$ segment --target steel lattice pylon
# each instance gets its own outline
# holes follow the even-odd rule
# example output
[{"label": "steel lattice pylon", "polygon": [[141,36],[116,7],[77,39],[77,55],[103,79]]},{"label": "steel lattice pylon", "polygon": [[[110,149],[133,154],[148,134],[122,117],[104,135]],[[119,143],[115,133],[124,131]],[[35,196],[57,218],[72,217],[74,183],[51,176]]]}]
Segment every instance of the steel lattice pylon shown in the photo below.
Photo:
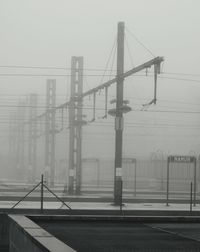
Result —
[{"label": "steel lattice pylon", "polygon": [[70,194],[77,193],[75,194],[80,194],[81,190],[81,161],[82,157],[81,153],[82,143],[82,123],[83,125],[82,116],[82,103],[83,81],[83,57],[72,57],[71,62],[71,95],[69,105],[69,134],[70,140],[69,145],[69,183],[68,190]]},{"label": "steel lattice pylon", "polygon": [[30,94],[29,103],[29,136],[28,141],[29,139],[28,154],[28,166],[29,170],[28,179],[30,182],[34,182],[36,177],[36,158],[37,140],[37,122],[36,118],[37,114],[37,94]]},{"label": "steel lattice pylon", "polygon": [[49,79],[47,80],[46,99],[46,107],[47,111],[45,115],[45,178],[48,185],[49,181],[51,186],[55,185],[54,184],[55,170],[55,133],[56,135],[55,128],[55,108],[54,110],[56,103],[56,80],[54,79]]}]

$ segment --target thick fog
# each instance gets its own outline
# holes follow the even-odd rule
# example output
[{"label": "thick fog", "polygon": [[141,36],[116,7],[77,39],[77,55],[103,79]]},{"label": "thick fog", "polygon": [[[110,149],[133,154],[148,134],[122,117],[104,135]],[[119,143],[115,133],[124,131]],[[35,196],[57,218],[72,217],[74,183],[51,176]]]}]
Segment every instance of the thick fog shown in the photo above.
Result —
[{"label": "thick fog", "polygon": [[[192,154],[199,155],[200,143],[199,135],[200,117],[200,59],[199,55],[200,47],[200,35],[199,31],[200,17],[199,13],[200,5],[199,0],[150,0],[126,0],[122,1],[110,0],[79,0],[75,1],[63,0],[0,0],[0,102],[1,156],[5,158],[9,153],[9,123],[10,117],[18,108],[19,101],[26,101],[29,93],[37,93],[39,98],[38,109],[38,115],[45,111],[46,79],[56,79],[56,105],[61,104],[69,100],[70,92],[70,65],[72,56],[84,56],[84,92],[115,76],[116,72],[116,58],[112,50],[117,34],[117,24],[120,20],[125,22],[125,70],[128,70],[157,56],[163,56],[165,60],[161,68],[161,73],[158,79],[157,104],[146,107],[142,105],[151,101],[154,93],[153,68],[147,74],[143,71],[126,79],[124,83],[124,99],[129,100],[132,111],[124,116],[125,120],[123,150],[123,157],[149,157],[153,153],[158,152],[164,155],[175,154],[185,155]],[[104,115],[104,92],[97,94],[96,120],[83,128],[82,156],[88,158],[114,158],[114,119],[110,116],[106,119],[101,119]],[[68,159],[69,143],[67,115],[66,117],[64,129],[56,138],[56,159]],[[88,122],[92,119],[92,97],[85,97],[83,112]],[[41,161],[44,157],[44,136],[38,139],[38,155]],[[109,101],[115,97],[115,83],[109,90]],[[60,127],[59,111],[56,126]],[[104,75],[104,70],[113,68],[113,72],[109,71]],[[110,61],[106,66],[110,55]],[[114,107],[110,103],[109,108]]]}]

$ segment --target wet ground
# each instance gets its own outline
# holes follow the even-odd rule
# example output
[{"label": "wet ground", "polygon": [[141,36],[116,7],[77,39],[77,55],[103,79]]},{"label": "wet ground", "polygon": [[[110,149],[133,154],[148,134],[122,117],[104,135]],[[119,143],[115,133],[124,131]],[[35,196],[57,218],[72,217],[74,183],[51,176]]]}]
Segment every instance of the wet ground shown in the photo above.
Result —
[{"label": "wet ground", "polygon": [[9,252],[9,247],[7,246],[0,246],[0,252]]},{"label": "wet ground", "polygon": [[62,241],[76,250],[82,252],[114,252],[149,251],[200,251],[200,223],[158,223],[160,224],[152,223],[135,223],[132,221],[95,221],[97,220],[85,221],[71,220],[65,221],[57,220],[45,221],[39,220],[38,224]]}]

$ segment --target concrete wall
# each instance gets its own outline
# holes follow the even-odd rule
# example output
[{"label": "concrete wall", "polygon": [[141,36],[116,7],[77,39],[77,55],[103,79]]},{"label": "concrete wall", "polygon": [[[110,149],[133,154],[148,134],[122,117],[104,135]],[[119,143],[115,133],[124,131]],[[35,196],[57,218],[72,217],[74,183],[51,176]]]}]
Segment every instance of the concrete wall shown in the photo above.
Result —
[{"label": "concrete wall", "polygon": [[9,223],[10,228],[9,241],[9,246],[10,252],[40,252],[44,251],[44,252],[48,251],[53,252],[75,252],[75,250],[74,250],[65,244],[60,241],[29,219],[27,217],[19,215],[9,215]]},{"label": "concrete wall", "polygon": [[0,251],[4,251],[5,249],[5,252],[8,247],[9,241],[9,229],[8,218],[6,214],[0,213]]}]

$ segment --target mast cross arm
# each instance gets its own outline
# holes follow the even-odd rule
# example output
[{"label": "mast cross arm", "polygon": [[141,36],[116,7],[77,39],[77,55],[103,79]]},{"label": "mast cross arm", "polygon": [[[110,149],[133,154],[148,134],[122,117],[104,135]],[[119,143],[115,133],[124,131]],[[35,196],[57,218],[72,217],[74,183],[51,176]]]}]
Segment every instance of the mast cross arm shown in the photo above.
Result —
[{"label": "mast cross arm", "polygon": [[[162,61],[163,63],[164,59],[163,57],[157,57],[153,59],[144,63],[143,64],[136,67],[124,73],[122,77],[125,78],[131,76],[131,75],[143,70],[147,68],[149,68],[153,65],[161,66],[160,65]],[[93,94],[93,93],[110,86],[112,84],[116,82],[117,81],[117,77],[114,78],[94,88],[87,91],[88,92],[83,93],[82,98],[88,95]]]},{"label": "mast cross arm", "polygon": [[[140,65],[136,67],[135,67],[128,71],[123,74],[123,78],[126,78],[132,75],[145,69],[149,68],[153,65],[157,65],[159,70],[160,66],[160,65],[164,60],[164,58],[162,57],[157,57]],[[99,91],[100,90],[110,86],[111,85],[117,82],[117,77],[114,78],[94,88],[89,90],[82,94],[80,98],[82,98],[86,96],[90,95]],[[57,107],[55,107],[55,110],[60,109],[69,105],[69,102],[65,102],[67,103],[62,104]],[[46,113],[44,113],[39,117],[43,117]]]}]

